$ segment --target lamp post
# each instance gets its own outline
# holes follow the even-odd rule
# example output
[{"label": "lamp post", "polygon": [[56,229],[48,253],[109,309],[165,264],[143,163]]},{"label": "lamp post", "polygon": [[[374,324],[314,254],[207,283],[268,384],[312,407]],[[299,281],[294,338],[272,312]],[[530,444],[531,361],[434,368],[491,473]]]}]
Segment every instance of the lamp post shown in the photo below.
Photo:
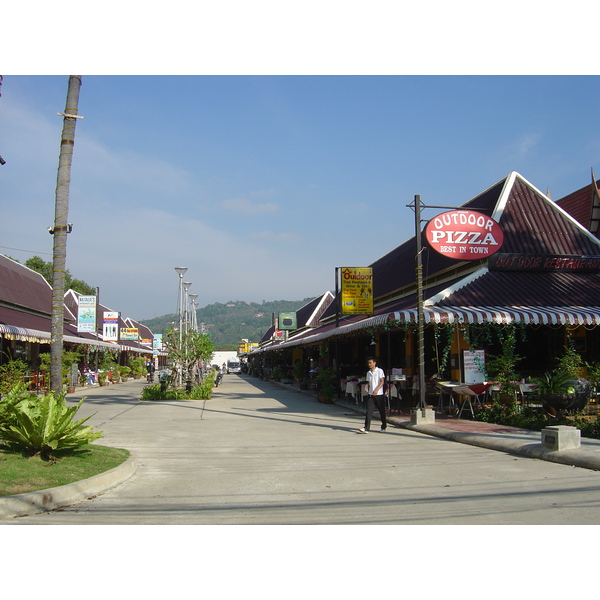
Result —
[{"label": "lamp post", "polygon": [[[178,346],[179,354],[181,357],[182,347],[183,323],[183,276],[187,270],[187,267],[174,267],[179,276],[178,306],[179,328]],[[181,367],[178,363],[177,367],[178,375],[178,385],[181,386],[182,378]]]}]

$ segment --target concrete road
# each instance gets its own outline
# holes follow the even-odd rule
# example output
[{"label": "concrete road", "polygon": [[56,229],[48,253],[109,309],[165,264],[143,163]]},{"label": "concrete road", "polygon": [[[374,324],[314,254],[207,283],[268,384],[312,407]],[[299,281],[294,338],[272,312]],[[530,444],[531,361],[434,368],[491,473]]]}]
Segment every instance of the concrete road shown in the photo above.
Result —
[{"label": "concrete road", "polygon": [[435,524],[600,524],[600,472],[521,457],[440,439],[395,427],[379,434],[377,422],[369,435],[356,434],[364,418],[336,405],[321,405],[312,397],[246,376],[226,375],[210,401],[138,402],[144,381],[111,386],[110,391],[92,390],[80,413],[98,412],[90,422],[105,432],[99,443],[128,448],[138,453],[138,470],[131,479],[100,496],[59,511],[2,521],[2,525],[49,524]]}]

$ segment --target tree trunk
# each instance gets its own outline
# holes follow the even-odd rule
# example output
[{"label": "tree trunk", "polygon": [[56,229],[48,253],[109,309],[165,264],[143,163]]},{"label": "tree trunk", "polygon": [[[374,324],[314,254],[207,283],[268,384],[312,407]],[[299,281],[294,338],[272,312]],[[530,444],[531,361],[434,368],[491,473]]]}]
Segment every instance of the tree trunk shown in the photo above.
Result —
[{"label": "tree trunk", "polygon": [[[55,217],[53,231],[53,269],[52,294],[51,349],[50,386],[52,391],[59,391],[62,387],[62,369],[65,278],[66,270],[66,250],[67,240],[70,175],[77,118],[71,118],[64,116],[63,123],[55,200]],[[70,76],[64,114],[77,114],[81,76]]]}]

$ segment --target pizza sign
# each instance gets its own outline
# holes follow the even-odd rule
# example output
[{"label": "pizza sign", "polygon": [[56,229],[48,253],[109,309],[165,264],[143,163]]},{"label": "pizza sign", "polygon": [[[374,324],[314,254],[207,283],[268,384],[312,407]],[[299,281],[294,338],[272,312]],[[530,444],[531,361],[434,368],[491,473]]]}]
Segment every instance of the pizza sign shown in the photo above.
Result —
[{"label": "pizza sign", "polygon": [[440,214],[429,221],[425,228],[425,234],[428,244],[436,251],[442,255],[460,260],[475,260],[485,258],[494,254],[500,250],[504,239],[503,231],[499,224],[488,216],[476,211],[466,210],[455,210]]}]

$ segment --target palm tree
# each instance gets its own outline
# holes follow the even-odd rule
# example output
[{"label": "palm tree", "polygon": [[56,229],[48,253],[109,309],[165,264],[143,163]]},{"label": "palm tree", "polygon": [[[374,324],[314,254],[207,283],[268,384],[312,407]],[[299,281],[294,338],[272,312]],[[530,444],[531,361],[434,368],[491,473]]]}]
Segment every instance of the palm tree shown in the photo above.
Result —
[{"label": "palm tree", "polygon": [[55,214],[54,227],[49,231],[53,236],[52,318],[51,325],[51,350],[50,383],[51,390],[58,392],[62,387],[63,322],[64,318],[64,293],[66,269],[66,253],[67,235],[71,228],[68,221],[70,175],[77,117],[69,115],[77,115],[81,76],[71,75],[69,80],[61,141],[55,200]]}]

